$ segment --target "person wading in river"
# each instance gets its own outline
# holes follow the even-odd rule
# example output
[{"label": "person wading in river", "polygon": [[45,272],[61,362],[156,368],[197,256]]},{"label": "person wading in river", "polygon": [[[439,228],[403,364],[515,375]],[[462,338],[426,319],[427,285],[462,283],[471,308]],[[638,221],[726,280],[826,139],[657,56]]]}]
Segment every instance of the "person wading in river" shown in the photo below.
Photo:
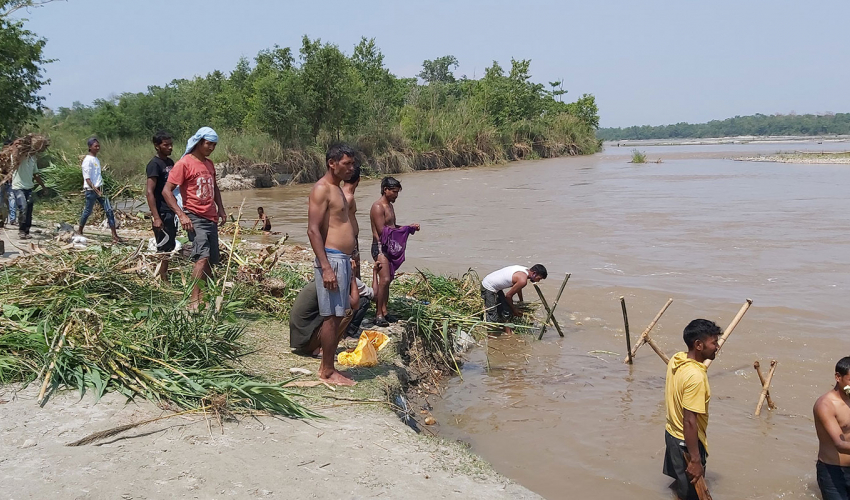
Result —
[{"label": "person wading in river", "polygon": [[[548,272],[542,264],[536,264],[529,269],[523,266],[509,266],[490,273],[481,282],[481,293],[486,309],[486,321],[493,323],[500,323],[514,316],[519,317],[523,314],[514,306],[513,297],[516,295],[521,303],[523,299],[522,289],[530,282],[535,283],[547,278]],[[512,334],[513,330],[506,325],[503,330],[507,334]]]},{"label": "person wading in river", "polygon": [[[174,166],[170,172],[162,194],[167,204],[177,216],[182,226],[187,232],[192,245],[190,258],[194,263],[192,274],[194,284],[190,299],[189,310],[196,313],[199,309],[202,298],[200,287],[200,281],[205,278],[212,279],[212,265],[218,264],[220,259],[218,231],[218,224],[225,224],[226,214],[219,189],[216,182],[215,168],[209,157],[215,149],[218,141],[218,136],[212,128],[202,127],[188,140],[185,154]],[[183,210],[179,207],[174,192],[175,187],[179,187],[183,198]]]},{"label": "person wading in river", "polygon": [[121,241],[117,234],[116,224],[113,211],[109,200],[103,196],[102,190],[103,184],[101,164],[97,156],[100,149],[99,141],[95,138],[90,138],[87,142],[89,153],[83,160],[82,165],[83,184],[85,195],[85,206],[79,223],[78,234],[83,235],[84,227],[94,208],[94,204],[97,203],[102,207],[106,215],[108,223],[112,233],[113,243],[118,243]]},{"label": "person wading in river", "polygon": [[[676,353],[669,361],[666,377],[665,394],[666,417],[665,440],[666,450],[662,472],[675,480],[671,487],[682,500],[698,500],[694,483],[704,475],[708,447],[706,433],[708,421],[708,408],[711,395],[705,361],[715,359],[721,328],[713,322],[703,319],[694,319],[685,328],[682,336],[689,351]],[[689,461],[685,461],[684,451],[689,454]]]},{"label": "person wading in river", "polygon": [[[146,197],[151,215],[153,232],[158,252],[167,253],[173,251],[176,245],[177,224],[175,214],[166,202],[162,194],[168,179],[169,173],[174,166],[174,161],[170,158],[173,148],[173,138],[166,132],[160,130],[152,139],[156,154],[146,166]],[[167,281],[168,260],[162,260],[160,267],[159,278],[163,281]]]},{"label": "person wading in river", "polygon": [[349,207],[340,185],[342,181],[350,179],[354,170],[356,154],[348,145],[338,144],[330,147],[326,154],[326,174],[312,187],[308,202],[308,237],[316,258],[314,263],[316,290],[322,322],[319,333],[322,360],[319,371],[319,379],[329,383],[349,386],[356,385],[355,381],[335,369],[334,363],[337,348],[340,338],[340,327],[342,320],[350,310],[351,304],[350,297],[351,287],[355,286],[350,257],[355,248],[354,228],[349,218]]},{"label": "person wading in river", "polygon": [[389,315],[387,309],[390,285],[393,279],[395,271],[404,259],[404,245],[396,245],[391,250],[387,245],[393,240],[393,230],[402,230],[401,236],[406,243],[406,236],[421,229],[419,224],[412,224],[408,226],[401,227],[397,225],[393,204],[397,199],[402,188],[401,183],[393,177],[385,177],[381,183],[381,196],[372,206],[370,212],[370,219],[373,238],[371,249],[371,254],[375,263],[373,275],[373,286],[375,290],[376,304],[376,326],[385,327],[398,319]]},{"label": "person wading in river", "polygon": [[850,397],[845,390],[850,384],[850,357],[844,357],[838,361],[835,367],[835,384],[832,390],[818,398],[813,407],[816,433],[819,441],[818,459],[816,466],[817,481],[824,500],[850,500]]}]

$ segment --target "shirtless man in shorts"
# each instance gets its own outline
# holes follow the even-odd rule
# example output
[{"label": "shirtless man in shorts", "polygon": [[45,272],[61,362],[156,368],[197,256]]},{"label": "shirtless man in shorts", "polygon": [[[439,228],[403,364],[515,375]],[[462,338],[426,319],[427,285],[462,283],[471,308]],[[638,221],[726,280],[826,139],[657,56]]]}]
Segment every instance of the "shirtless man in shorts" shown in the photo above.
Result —
[{"label": "shirtless man in shorts", "polygon": [[354,228],[349,217],[349,207],[340,185],[342,181],[350,179],[354,171],[356,153],[348,145],[331,145],[326,154],[327,173],[313,186],[309,196],[308,217],[308,237],[316,257],[314,264],[316,288],[322,322],[319,332],[322,356],[319,372],[319,379],[325,382],[340,385],[353,386],[356,382],[335,369],[334,362],[339,339],[338,332],[342,320],[350,306],[350,291],[354,281],[351,266],[351,255],[355,249],[355,237]]},{"label": "shirtless man in shorts", "polygon": [[816,466],[816,477],[824,500],[850,500],[850,397],[845,391],[845,387],[850,386],[850,357],[844,357],[837,362],[835,369],[835,377],[836,383],[832,390],[818,398],[813,407],[816,432],[819,442],[818,458]]},{"label": "shirtless man in shorts", "polygon": [[355,247],[352,257],[354,273],[356,278],[361,278],[360,271],[360,267],[359,236],[359,224],[356,218],[357,206],[355,196],[355,192],[359,184],[361,173],[361,168],[357,160],[355,166],[352,176],[344,182],[342,189],[349,207],[349,218],[354,229]]}]

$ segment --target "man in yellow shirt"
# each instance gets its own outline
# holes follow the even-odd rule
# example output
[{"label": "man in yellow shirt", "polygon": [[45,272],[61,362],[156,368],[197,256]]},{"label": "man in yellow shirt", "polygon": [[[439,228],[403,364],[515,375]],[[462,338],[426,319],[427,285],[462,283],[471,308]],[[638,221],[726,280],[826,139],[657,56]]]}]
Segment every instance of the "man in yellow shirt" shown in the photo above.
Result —
[{"label": "man in yellow shirt", "polygon": [[[663,473],[673,478],[676,482],[671,486],[682,500],[698,499],[693,485],[704,473],[708,447],[706,435],[708,420],[708,408],[711,394],[704,360],[714,360],[718,347],[718,340],[721,330],[714,322],[703,319],[697,319],[690,322],[684,330],[683,337],[688,348],[688,352],[680,352],[673,356],[668,365],[665,390],[666,420],[665,442],[666,446]],[[687,451],[690,459],[686,461],[683,452]]]}]

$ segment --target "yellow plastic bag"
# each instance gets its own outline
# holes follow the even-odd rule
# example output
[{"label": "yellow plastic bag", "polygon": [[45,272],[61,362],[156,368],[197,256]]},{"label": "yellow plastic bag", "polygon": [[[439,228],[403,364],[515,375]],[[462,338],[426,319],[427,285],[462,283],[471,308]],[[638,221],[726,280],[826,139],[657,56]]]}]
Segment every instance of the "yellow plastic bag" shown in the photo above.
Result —
[{"label": "yellow plastic bag", "polygon": [[337,360],[339,364],[348,366],[373,367],[377,365],[377,351],[381,350],[389,342],[389,337],[381,332],[367,330],[362,332],[357,345],[353,351],[348,351],[338,354]]}]

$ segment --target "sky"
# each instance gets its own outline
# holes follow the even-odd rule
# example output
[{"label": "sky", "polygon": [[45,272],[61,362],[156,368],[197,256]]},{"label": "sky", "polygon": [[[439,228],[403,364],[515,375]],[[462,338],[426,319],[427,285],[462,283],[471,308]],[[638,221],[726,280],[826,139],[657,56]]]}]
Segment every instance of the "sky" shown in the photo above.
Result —
[{"label": "sky", "polygon": [[231,71],[240,57],[253,58],[258,51],[277,45],[299,49],[303,35],[336,44],[349,55],[362,36],[375,39],[391,72],[402,77],[416,76],[424,60],[452,54],[460,61],[456,76],[481,77],[494,60],[509,68],[511,59],[531,59],[532,80],[542,83],[563,79],[567,101],[588,93],[596,96],[603,127],[706,121],[747,114],[850,112],[850,41],[845,24],[850,17],[850,1],[714,0],[707,2],[672,0],[379,1],[187,0],[62,0],[16,15],[27,19],[26,28],[47,39],[46,56],[58,60],[45,68],[51,83],[43,92],[48,107],[70,106],[75,100],[85,104],[117,93],[145,91],[148,85],[163,85],[177,78],[189,78],[216,70]]}]

